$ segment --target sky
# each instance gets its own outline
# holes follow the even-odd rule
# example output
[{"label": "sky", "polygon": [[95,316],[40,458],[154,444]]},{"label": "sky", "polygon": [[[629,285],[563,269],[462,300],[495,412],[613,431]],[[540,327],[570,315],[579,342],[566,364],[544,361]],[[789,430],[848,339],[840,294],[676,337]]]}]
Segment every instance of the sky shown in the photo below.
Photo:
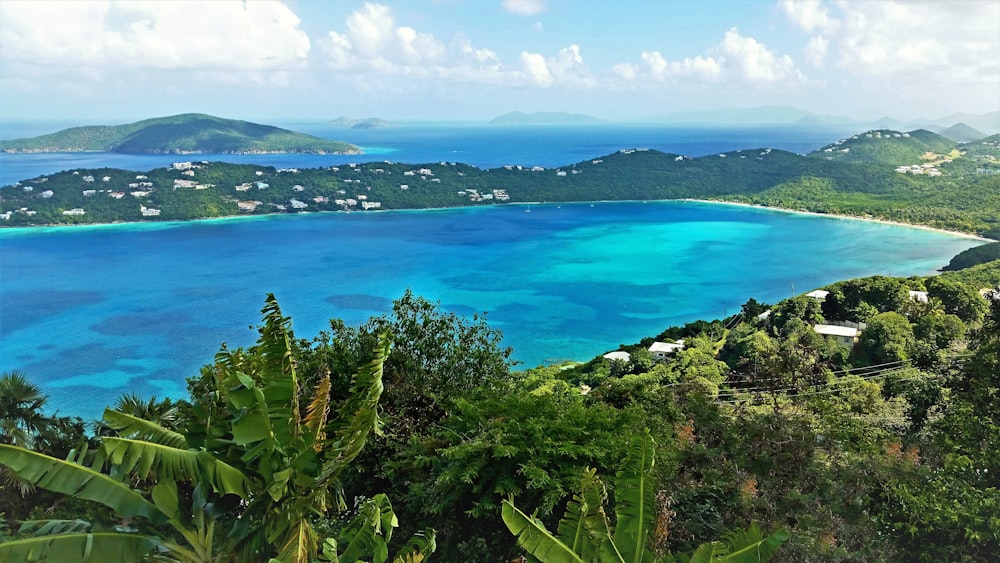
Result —
[{"label": "sky", "polygon": [[631,0],[624,2],[608,0],[235,0],[180,1],[1,0],[0,5],[0,121],[62,119],[93,123],[116,123],[192,111],[246,120],[326,120],[341,116],[412,120],[488,120],[509,111],[582,113],[613,121],[635,121],[682,112],[782,104],[815,113],[846,115],[856,119],[895,118],[938,118],[956,112],[986,113],[1000,110],[1000,2],[955,0]]}]

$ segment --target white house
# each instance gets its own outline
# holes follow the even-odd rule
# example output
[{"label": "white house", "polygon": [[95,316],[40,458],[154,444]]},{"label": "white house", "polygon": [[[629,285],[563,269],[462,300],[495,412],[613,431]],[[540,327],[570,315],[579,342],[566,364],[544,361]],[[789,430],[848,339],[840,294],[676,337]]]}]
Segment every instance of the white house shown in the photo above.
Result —
[{"label": "white house", "polygon": [[852,347],[857,340],[859,332],[858,328],[822,324],[818,324],[813,327],[816,333],[825,336],[834,338],[838,344],[843,346]]},{"label": "white house", "polygon": [[829,294],[829,291],[823,290],[815,290],[806,294],[806,296],[816,299],[818,301],[825,301]]},{"label": "white house", "polygon": [[603,355],[604,358],[613,361],[620,361],[627,362],[631,360],[631,356],[628,352],[622,351],[615,351]]},{"label": "white house", "polygon": [[671,343],[669,342],[654,342],[648,349],[655,360],[664,360],[678,351],[684,349],[684,341],[682,339]]},{"label": "white house", "polygon": [[927,303],[929,299],[928,292],[924,291],[918,291],[910,290],[908,291],[911,301],[923,303]]}]

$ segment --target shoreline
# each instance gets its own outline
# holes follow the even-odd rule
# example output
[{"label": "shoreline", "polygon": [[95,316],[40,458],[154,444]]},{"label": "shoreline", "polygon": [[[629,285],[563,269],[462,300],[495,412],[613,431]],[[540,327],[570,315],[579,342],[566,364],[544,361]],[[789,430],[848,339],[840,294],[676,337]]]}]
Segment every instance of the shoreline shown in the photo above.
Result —
[{"label": "shoreline", "polygon": [[[554,202],[538,201],[512,202],[503,204],[450,206],[421,208],[385,209],[362,212],[372,213],[442,211],[471,208],[476,209],[494,208],[504,206],[541,205],[560,205],[614,203],[682,202],[732,206],[785,213],[845,220],[864,221],[886,225],[919,229],[989,243],[998,241],[975,234],[939,228],[931,226],[877,218],[806,211],[741,202],[691,198],[634,200],[597,200]],[[291,213],[242,214],[168,221],[121,221],[106,223],[64,224],[57,223],[26,226],[0,226],[0,232],[19,232],[40,231],[67,228],[102,228],[135,225],[154,225],[166,228],[179,226],[187,223],[254,219],[259,220],[280,217],[293,217],[299,215],[355,214],[359,211],[339,211],[318,211]]]},{"label": "shoreline", "polygon": [[909,223],[887,219],[840,214],[824,213],[783,208],[750,203],[721,200],[710,200],[690,198],[682,198],[674,201],[680,201],[735,206],[786,213],[830,218],[835,219],[864,221],[892,226],[908,227],[986,242],[999,242],[993,239],[970,233],[946,229],[915,223]]}]

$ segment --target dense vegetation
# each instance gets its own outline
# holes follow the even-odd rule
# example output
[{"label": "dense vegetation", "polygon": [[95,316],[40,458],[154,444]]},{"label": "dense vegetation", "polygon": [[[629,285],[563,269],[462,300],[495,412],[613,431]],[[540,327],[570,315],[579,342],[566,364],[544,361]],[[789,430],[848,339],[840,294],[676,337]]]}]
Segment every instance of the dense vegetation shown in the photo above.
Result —
[{"label": "dense vegetation", "polygon": [[[679,553],[757,545],[768,555],[783,539],[785,529],[789,540],[774,554],[777,561],[993,561],[1000,552],[1000,410],[1000,294],[980,291],[1000,285],[1000,260],[940,276],[901,278],[878,276],[830,284],[825,300],[802,295],[769,306],[750,299],[734,317],[673,327],[622,350],[632,353],[627,361],[604,359],[515,371],[499,333],[479,317],[461,318],[407,292],[387,313],[355,328],[333,319],[328,330],[310,339],[296,337],[272,298],[267,299],[258,344],[246,349],[223,349],[189,384],[189,398],[175,402],[125,396],[88,438],[81,422],[44,416],[42,392],[17,375],[0,377],[0,442],[0,460],[8,478],[0,482],[0,499],[9,527],[0,558],[19,559],[31,549],[47,549],[50,561],[77,561],[85,543],[104,555],[158,549],[161,557],[179,560],[382,560],[395,550],[414,561],[432,549],[441,561],[507,561],[525,549],[586,553],[631,549],[665,561]],[[841,344],[816,333],[817,323],[860,323],[856,344]],[[657,362],[647,349],[654,340],[682,340],[685,347]],[[390,549],[390,531],[397,528],[413,542]]]},{"label": "dense vegetation", "polygon": [[26,139],[0,141],[0,150],[10,152],[63,152],[100,151],[130,154],[245,153],[355,153],[359,148],[347,143],[332,141],[271,126],[198,114],[183,114],[167,117],[155,118],[118,126],[88,126],[71,128],[54,133]]},{"label": "dense vegetation", "polygon": [[[72,170],[24,181],[0,190],[0,213],[9,213],[2,226],[97,223],[152,220],[181,220],[242,214],[378,209],[412,209],[525,202],[563,202],[604,200],[715,199],[835,214],[882,218],[1000,237],[1000,174],[992,174],[1000,156],[1000,137],[959,147],[934,133],[915,131],[907,138],[847,140],[843,144],[884,145],[890,156],[871,156],[862,162],[831,157],[824,150],[805,156],[769,149],[738,151],[696,158],[645,150],[625,150],[600,158],[550,170],[506,166],[489,170],[456,163],[413,165],[387,162],[358,164],[323,169],[277,170],[271,167],[202,162],[183,167],[152,170],[141,174],[116,169]],[[942,175],[902,173],[893,170],[896,165],[918,166],[927,159],[911,161],[889,149],[901,139],[949,152],[931,159]],[[141,207],[157,210],[143,216]]]},{"label": "dense vegetation", "polygon": [[1000,242],[994,242],[965,250],[954,257],[951,260],[942,270],[947,271],[953,271],[965,269],[976,265],[985,263],[1000,259]]}]

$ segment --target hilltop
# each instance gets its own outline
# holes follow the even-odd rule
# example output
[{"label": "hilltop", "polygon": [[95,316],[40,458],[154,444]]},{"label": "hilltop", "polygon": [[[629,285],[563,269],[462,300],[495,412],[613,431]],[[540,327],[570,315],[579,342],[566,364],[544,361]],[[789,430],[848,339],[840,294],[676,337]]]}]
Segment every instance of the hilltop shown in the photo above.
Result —
[{"label": "hilltop", "polygon": [[986,138],[986,134],[964,123],[958,123],[950,127],[937,131],[940,135],[958,143],[967,143]]},{"label": "hilltop", "polygon": [[77,152],[92,151],[131,154],[187,154],[198,153],[221,154],[290,153],[351,154],[360,152],[356,146],[342,142],[328,140],[267,125],[192,113],[149,119],[124,125],[76,127],[32,138],[0,141],[0,150],[7,152]]},{"label": "hilltop", "polygon": [[545,112],[525,113],[514,111],[499,116],[491,121],[490,124],[495,125],[573,125],[602,123],[601,119],[589,115],[581,114],[571,114],[563,112]]},{"label": "hilltop", "polygon": [[957,147],[955,142],[939,134],[923,129],[906,132],[902,132],[889,129],[876,129],[867,131],[827,145],[813,152],[809,156],[819,156],[831,160],[846,162],[862,162],[887,164],[897,166],[913,164],[927,159],[931,154],[938,155],[948,154]]}]

